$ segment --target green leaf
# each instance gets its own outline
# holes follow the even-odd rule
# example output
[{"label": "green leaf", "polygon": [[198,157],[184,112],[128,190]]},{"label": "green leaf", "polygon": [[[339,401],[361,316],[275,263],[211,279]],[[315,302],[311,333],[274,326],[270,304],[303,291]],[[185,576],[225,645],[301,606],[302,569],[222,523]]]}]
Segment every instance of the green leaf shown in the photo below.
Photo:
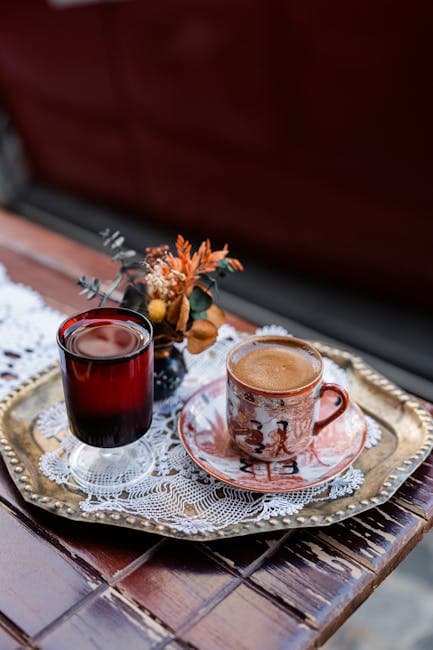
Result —
[{"label": "green leaf", "polygon": [[192,312],[205,312],[211,305],[213,301],[211,296],[200,288],[196,286],[189,297],[190,305]]},{"label": "green leaf", "polygon": [[88,292],[87,299],[90,300],[94,299],[98,294],[99,292],[101,283],[100,282],[97,278],[93,278],[92,282],[91,283],[88,288]]},{"label": "green leaf", "polygon": [[234,272],[234,270],[231,265],[229,261],[226,259],[222,259],[218,261],[217,269],[220,275],[224,275],[227,272]]},{"label": "green leaf", "polygon": [[129,258],[133,258],[136,254],[136,250],[121,250],[116,253],[112,258],[114,260],[124,260]]},{"label": "green leaf", "polygon": [[125,237],[123,236],[118,236],[115,240],[111,242],[111,248],[114,249],[121,248],[124,243],[125,239]]},{"label": "green leaf", "polygon": [[199,312],[195,311],[193,312],[192,313],[192,319],[195,320],[199,320],[201,319],[206,320],[207,316],[207,311],[203,311]]},{"label": "green leaf", "polygon": [[[83,275],[77,280],[77,284],[87,290],[89,283],[87,277]],[[81,292],[79,293],[84,293],[82,292]]]},{"label": "green leaf", "polygon": [[121,236],[120,231],[116,230],[113,234],[110,229],[106,229],[102,231],[101,230],[100,234],[104,240],[102,245],[106,246],[111,245],[115,240]]}]

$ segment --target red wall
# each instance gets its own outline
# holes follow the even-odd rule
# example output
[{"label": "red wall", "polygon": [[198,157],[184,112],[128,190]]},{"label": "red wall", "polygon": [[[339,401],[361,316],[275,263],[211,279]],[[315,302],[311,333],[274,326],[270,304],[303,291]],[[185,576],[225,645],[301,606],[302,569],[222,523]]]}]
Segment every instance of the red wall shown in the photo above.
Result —
[{"label": "red wall", "polygon": [[83,195],[145,214],[198,235],[210,235],[256,251],[274,261],[336,277],[343,273],[353,281],[391,291],[422,294],[433,287],[432,243],[433,239],[431,175],[433,151],[433,6],[431,2],[315,0],[212,0],[149,2],[135,0],[56,10],[41,0],[3,3],[0,13],[0,90],[22,135],[36,176]]}]

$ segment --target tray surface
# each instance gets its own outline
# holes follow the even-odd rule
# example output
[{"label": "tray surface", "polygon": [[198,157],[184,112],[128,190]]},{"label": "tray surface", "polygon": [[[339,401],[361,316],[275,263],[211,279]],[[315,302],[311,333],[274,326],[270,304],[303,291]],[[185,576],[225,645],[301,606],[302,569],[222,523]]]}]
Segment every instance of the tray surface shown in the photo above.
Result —
[{"label": "tray surface", "polygon": [[160,522],[117,512],[102,511],[89,513],[80,510],[80,503],[84,498],[83,494],[67,485],[58,485],[41,474],[38,465],[41,454],[56,447],[57,440],[44,438],[38,430],[36,423],[40,413],[63,398],[59,369],[57,365],[50,367],[23,384],[0,403],[0,450],[12,478],[25,500],[61,516],[78,521],[109,524],[152,532],[165,536],[196,540],[209,540],[281,529],[328,525],[350,517],[387,501],[414,470],[422,463],[433,447],[433,419],[419,403],[369,367],[359,358],[346,351],[313,342],[323,355],[330,358],[346,371],[350,384],[350,396],[366,414],[374,418],[381,428],[382,438],[377,446],[363,451],[354,463],[365,475],[364,483],[353,495],[309,504],[298,515],[272,518],[266,521],[241,522],[213,532],[203,531],[187,534],[176,531]]}]

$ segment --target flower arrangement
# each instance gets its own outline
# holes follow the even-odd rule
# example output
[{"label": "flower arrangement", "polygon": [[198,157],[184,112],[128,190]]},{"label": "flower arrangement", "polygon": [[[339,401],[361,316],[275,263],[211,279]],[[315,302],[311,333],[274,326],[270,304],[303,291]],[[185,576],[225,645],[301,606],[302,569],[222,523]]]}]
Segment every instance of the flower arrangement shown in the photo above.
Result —
[{"label": "flower arrangement", "polygon": [[107,229],[101,233],[104,245],[112,250],[112,258],[119,266],[118,273],[105,288],[99,279],[88,280],[84,275],[77,281],[89,300],[100,297],[100,307],[105,305],[107,300],[112,300],[123,306],[137,311],[148,317],[153,322],[155,346],[167,345],[187,339],[187,350],[193,354],[199,353],[211,346],[216,341],[218,329],[225,319],[224,311],[214,303],[213,294],[217,286],[217,279],[231,272],[244,270],[239,260],[229,257],[227,244],[220,250],[213,251],[209,239],[203,241],[195,252],[189,241],[178,235],[175,246],[176,254],[171,253],[167,245],[146,248],[144,260],[139,260],[136,252],[124,246],[125,239],[120,232]]}]

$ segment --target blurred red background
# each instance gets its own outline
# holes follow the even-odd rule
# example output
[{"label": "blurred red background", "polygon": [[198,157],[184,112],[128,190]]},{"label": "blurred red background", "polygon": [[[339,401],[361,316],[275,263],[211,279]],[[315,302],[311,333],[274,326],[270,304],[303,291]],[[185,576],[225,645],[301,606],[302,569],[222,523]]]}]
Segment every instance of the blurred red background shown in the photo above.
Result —
[{"label": "blurred red background", "polygon": [[208,234],[280,264],[400,294],[407,291],[430,302],[426,291],[433,288],[432,244],[433,240],[431,176],[433,151],[432,37],[433,6],[429,1],[410,5],[402,2],[284,0],[218,0],[152,3],[136,0],[57,9],[40,0],[3,3],[0,13],[0,92],[22,138],[34,175],[57,186],[194,233]]}]

